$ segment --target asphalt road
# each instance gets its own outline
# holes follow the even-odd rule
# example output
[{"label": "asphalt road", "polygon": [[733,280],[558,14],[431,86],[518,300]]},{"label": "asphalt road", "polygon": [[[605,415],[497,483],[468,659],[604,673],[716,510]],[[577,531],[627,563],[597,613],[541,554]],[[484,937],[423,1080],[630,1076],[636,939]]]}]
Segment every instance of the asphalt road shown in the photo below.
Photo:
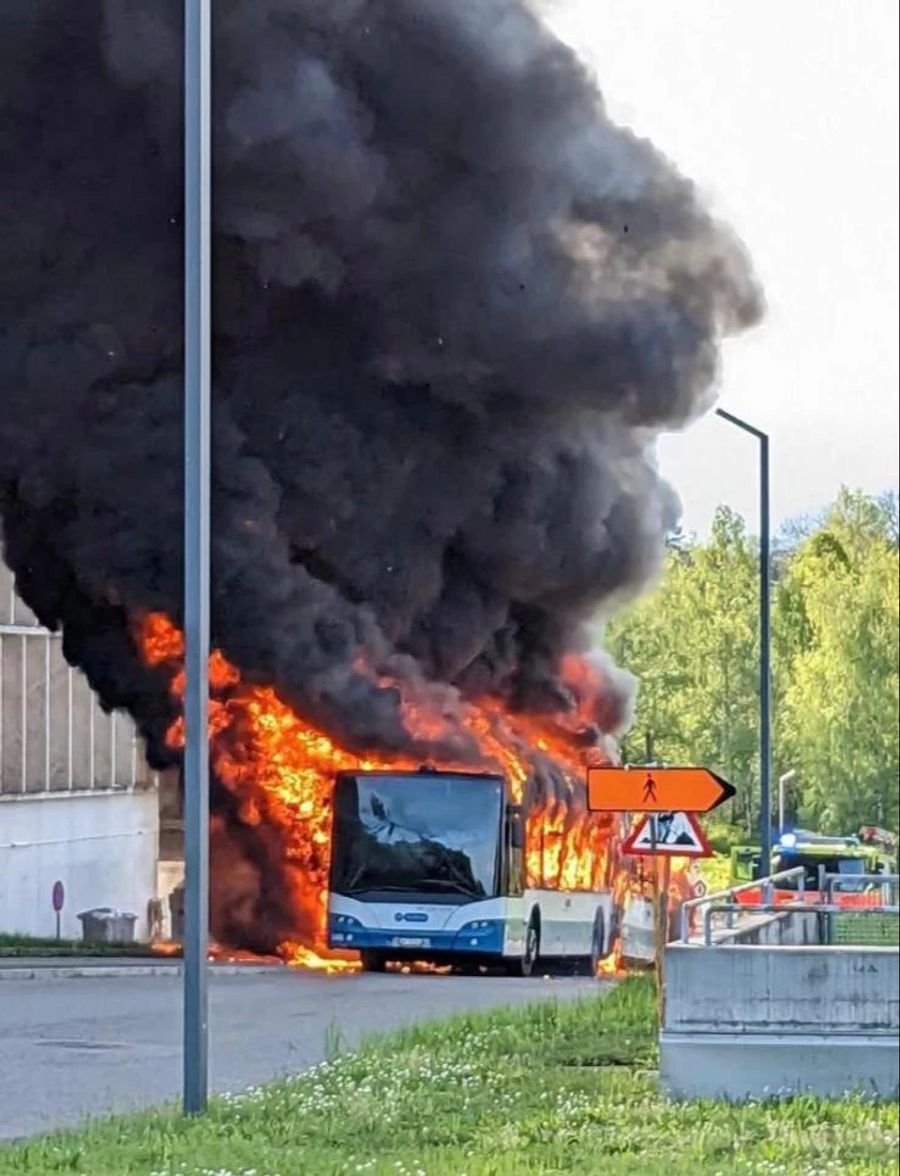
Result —
[{"label": "asphalt road", "polygon": [[[77,978],[6,978],[0,985],[0,1138],[16,1138],[75,1123],[86,1117],[144,1107],[179,1096],[181,1077],[181,981],[175,969],[165,975],[100,975]],[[212,974],[210,982],[211,1084],[217,1092],[235,1091],[284,1073],[301,1071],[323,1059],[327,1042],[338,1031],[349,1046],[366,1033],[441,1017],[456,1011],[526,1003],[549,998],[567,999],[598,990],[595,980],[574,978],[514,979],[499,976],[383,975],[330,976],[284,969],[264,973]]]}]

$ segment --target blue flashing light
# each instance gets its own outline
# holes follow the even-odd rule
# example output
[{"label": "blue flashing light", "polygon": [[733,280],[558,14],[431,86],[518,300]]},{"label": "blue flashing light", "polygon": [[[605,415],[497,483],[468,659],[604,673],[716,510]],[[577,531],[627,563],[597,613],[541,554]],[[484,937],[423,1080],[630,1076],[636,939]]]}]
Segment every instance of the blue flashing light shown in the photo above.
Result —
[{"label": "blue flashing light", "polygon": [[797,843],[797,837],[795,833],[790,832],[782,834],[779,843],[781,847],[788,849],[792,849],[796,847]]}]

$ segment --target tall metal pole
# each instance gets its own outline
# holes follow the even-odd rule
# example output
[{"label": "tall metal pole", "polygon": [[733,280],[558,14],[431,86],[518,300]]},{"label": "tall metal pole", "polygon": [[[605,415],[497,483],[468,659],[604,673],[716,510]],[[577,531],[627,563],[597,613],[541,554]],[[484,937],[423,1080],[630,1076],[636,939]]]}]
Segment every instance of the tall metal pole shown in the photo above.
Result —
[{"label": "tall metal pole", "polygon": [[210,224],[211,160],[211,0],[185,0],[184,114],[185,216],[184,415],[184,605],[186,650],[184,783],[185,793],[185,924],[184,928],[183,1103],[185,1114],[204,1112],[208,1095],[208,846],[209,842],[208,691],[210,556],[211,229]]},{"label": "tall metal pole", "polygon": [[770,493],[769,438],[765,432],[719,407],[715,412],[718,416],[755,437],[760,443],[759,464],[760,551],[759,556],[759,623],[760,643],[759,666],[759,731],[760,799],[759,835],[760,841],[760,874],[765,877],[770,872],[771,856],[772,809],[771,800],[771,620],[770,545]]},{"label": "tall metal pole", "polygon": [[760,643],[760,803],[761,869],[763,878],[769,874],[771,863],[771,666],[770,502],[769,439],[766,434],[760,433],[759,475],[760,479],[760,565],[759,570],[760,592],[759,615]]}]

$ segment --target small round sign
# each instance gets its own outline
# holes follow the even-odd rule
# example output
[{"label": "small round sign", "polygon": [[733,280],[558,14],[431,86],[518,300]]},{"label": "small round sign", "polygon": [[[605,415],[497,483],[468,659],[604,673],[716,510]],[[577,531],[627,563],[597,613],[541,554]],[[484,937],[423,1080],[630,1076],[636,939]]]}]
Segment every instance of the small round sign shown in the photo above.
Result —
[{"label": "small round sign", "polygon": [[52,890],[52,900],[53,910],[57,913],[61,912],[64,906],[65,892],[63,882],[58,880],[54,884]]}]

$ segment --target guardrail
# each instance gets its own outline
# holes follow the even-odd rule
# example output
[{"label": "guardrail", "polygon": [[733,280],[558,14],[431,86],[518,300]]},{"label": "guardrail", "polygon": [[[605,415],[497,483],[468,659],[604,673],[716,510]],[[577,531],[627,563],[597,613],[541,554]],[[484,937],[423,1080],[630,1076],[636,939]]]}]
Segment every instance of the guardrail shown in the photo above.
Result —
[{"label": "guardrail", "polygon": [[776,873],[762,879],[745,882],[713,894],[694,899],[688,900],[681,905],[679,916],[679,941],[688,943],[690,936],[690,917],[692,912],[711,903],[725,903],[725,909],[730,911],[728,925],[728,929],[733,928],[733,914],[750,908],[742,904],[735,904],[731,901],[738,894],[751,890],[762,889],[764,901],[771,903],[777,882],[781,881],[797,879],[797,896],[802,897],[805,892],[805,869],[800,865]]},{"label": "guardrail", "polygon": [[[887,890],[895,898],[900,887],[900,874],[851,874],[827,873],[822,867],[819,874],[819,892],[825,895],[827,901],[832,898],[835,890],[844,890],[850,893],[858,892],[860,886],[871,887],[871,892],[880,889],[883,896]],[[884,901],[889,905],[891,900],[887,897]]]}]

